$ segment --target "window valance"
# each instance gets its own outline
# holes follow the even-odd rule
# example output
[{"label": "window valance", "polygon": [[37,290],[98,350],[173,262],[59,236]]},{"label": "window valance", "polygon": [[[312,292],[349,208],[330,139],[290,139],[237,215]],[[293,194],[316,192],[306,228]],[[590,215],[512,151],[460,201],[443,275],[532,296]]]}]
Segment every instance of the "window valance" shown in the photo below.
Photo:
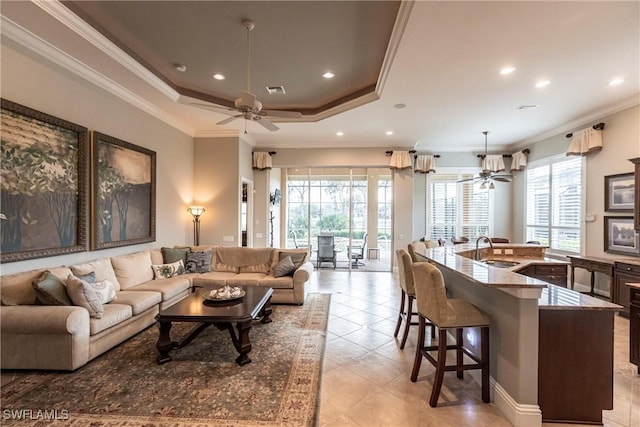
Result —
[{"label": "window valance", "polygon": [[253,152],[253,169],[262,170],[270,170],[272,167],[272,163],[271,154],[268,152]]},{"label": "window valance", "polygon": [[412,167],[412,163],[411,158],[409,151],[398,151],[394,150],[391,154],[391,157],[389,167],[393,170],[400,170]]},{"label": "window valance", "polygon": [[598,151],[602,150],[603,143],[602,136],[602,130],[590,127],[575,132],[573,133],[571,142],[566,154],[568,156],[585,156]]},{"label": "window valance", "polygon": [[435,155],[418,155],[414,158],[416,159],[415,168],[415,173],[422,173],[426,174],[432,172],[436,172],[435,167],[436,167],[435,162]]}]

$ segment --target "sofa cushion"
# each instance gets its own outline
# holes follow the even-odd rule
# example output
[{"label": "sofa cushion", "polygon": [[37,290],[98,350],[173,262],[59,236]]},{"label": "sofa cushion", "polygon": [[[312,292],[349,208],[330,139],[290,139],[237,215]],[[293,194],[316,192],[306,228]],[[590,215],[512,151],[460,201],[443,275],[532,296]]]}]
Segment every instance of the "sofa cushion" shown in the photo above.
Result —
[{"label": "sofa cushion", "polygon": [[177,261],[182,259],[183,265],[186,265],[187,259],[187,255],[191,250],[188,248],[174,248],[162,247],[161,250],[164,264],[169,264]]},{"label": "sofa cushion", "polygon": [[36,296],[32,284],[33,280],[37,279],[44,270],[40,268],[39,270],[35,270],[5,275],[0,278],[0,297],[3,305],[32,305],[36,303]]},{"label": "sofa cushion", "polygon": [[157,265],[165,263],[163,257],[163,255],[160,249],[151,249],[149,251],[151,259],[153,265]]},{"label": "sofa cushion", "polygon": [[152,269],[154,273],[154,280],[165,279],[175,276],[183,274],[186,272],[184,265],[181,259],[177,261],[169,264],[152,265]]},{"label": "sofa cushion", "polygon": [[67,292],[74,305],[83,307],[89,311],[90,318],[101,318],[104,312],[103,306],[100,297],[93,289],[90,284],[70,274],[66,281]]},{"label": "sofa cushion", "polygon": [[152,263],[150,253],[147,251],[130,254],[110,258],[116,276],[120,284],[120,288],[124,290],[153,279],[153,271],[151,267]]},{"label": "sofa cushion", "polygon": [[190,280],[188,276],[180,275],[168,279],[160,280],[152,280],[129,289],[132,291],[154,291],[162,293],[162,301],[166,301],[183,292],[190,287]]},{"label": "sofa cushion", "polygon": [[152,291],[129,290],[127,291],[119,291],[117,297],[117,303],[118,305],[122,304],[131,306],[133,315],[135,316],[160,303],[162,298],[160,292]]},{"label": "sofa cushion", "polygon": [[238,274],[233,277],[228,278],[225,283],[226,285],[235,286],[241,286],[245,285],[252,286],[257,286],[261,280],[268,275],[261,273],[241,273],[243,274]]},{"label": "sofa cushion", "polygon": [[291,256],[287,256],[277,263],[272,269],[274,277],[281,277],[289,275],[293,276],[293,272],[297,269],[291,258]]},{"label": "sofa cushion", "polygon": [[71,270],[76,277],[94,272],[96,276],[96,281],[109,280],[115,287],[116,291],[120,291],[120,284],[116,276],[110,260],[109,258],[105,258],[97,260],[91,262],[73,265],[71,266]]},{"label": "sofa cushion", "polygon": [[212,272],[206,273],[199,275],[193,275],[193,285],[198,286],[217,287],[225,285],[227,280],[237,277],[237,273],[225,272],[220,272],[214,271]]},{"label": "sofa cushion", "polygon": [[69,306],[74,305],[68,296],[64,282],[47,270],[46,270],[38,277],[32,283],[37,300],[43,305]]},{"label": "sofa cushion", "polygon": [[274,289],[293,289],[293,278],[290,276],[285,276],[277,278],[271,275],[269,275],[260,280],[259,286],[266,287],[270,287]]},{"label": "sofa cushion", "polygon": [[119,304],[109,304],[104,306],[104,312],[101,318],[90,318],[90,335],[95,335],[132,317],[132,306],[117,303]]},{"label": "sofa cushion", "polygon": [[187,254],[187,260],[185,266],[186,271],[190,273],[203,273],[211,271],[211,258],[212,256],[211,251],[193,251],[188,253]]}]

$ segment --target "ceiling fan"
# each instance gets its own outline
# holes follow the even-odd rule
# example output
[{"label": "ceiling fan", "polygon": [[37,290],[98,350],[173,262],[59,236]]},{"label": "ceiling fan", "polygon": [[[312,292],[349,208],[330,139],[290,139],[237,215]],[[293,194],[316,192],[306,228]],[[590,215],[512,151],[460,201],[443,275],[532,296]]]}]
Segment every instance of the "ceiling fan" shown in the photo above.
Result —
[{"label": "ceiling fan", "polygon": [[[478,175],[471,178],[459,180],[456,182],[467,182],[480,183],[480,189],[495,189],[494,181],[505,182],[511,182],[513,178],[513,175],[507,174],[497,174],[493,171],[487,169],[483,169]],[[487,136],[490,131],[482,131],[485,138],[485,146],[484,159],[487,160]]]},{"label": "ceiling fan", "polygon": [[242,21],[242,26],[247,30],[247,87],[246,91],[242,91],[240,97],[234,100],[234,107],[222,107],[213,105],[197,103],[190,103],[193,105],[216,110],[228,114],[235,114],[230,117],[215,124],[220,125],[224,125],[229,123],[236,119],[241,118],[254,121],[269,130],[274,131],[280,129],[265,117],[269,117],[290,118],[302,118],[301,112],[278,110],[262,110],[262,104],[250,90],[251,75],[250,36],[250,32],[254,29],[255,25],[253,21],[247,19]]}]

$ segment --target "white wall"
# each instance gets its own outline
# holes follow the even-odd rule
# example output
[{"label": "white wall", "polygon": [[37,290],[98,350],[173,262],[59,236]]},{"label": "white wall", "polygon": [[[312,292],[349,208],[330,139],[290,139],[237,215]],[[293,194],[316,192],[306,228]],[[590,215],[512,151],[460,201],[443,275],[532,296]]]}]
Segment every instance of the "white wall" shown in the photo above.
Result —
[{"label": "white wall", "polygon": [[193,177],[193,142],[192,138],[85,81],[72,76],[44,59],[31,54],[3,39],[0,84],[3,98],[129,142],[157,152],[157,167],[156,242],[97,251],[91,251],[74,254],[4,264],[0,265],[0,274],[5,274],[39,268],[78,263],[103,257],[163,246],[188,243],[191,235],[191,218],[186,209],[192,199]]}]

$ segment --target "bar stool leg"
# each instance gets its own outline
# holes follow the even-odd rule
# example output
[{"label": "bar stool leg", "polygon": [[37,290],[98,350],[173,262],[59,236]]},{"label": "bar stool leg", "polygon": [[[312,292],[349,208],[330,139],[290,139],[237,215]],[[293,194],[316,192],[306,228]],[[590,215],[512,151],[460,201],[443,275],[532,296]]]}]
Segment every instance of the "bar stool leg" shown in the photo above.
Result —
[{"label": "bar stool leg", "polygon": [[489,327],[481,327],[481,348],[482,370],[482,398],[483,402],[488,403],[490,402],[490,387],[489,383],[490,369],[489,342]]},{"label": "bar stool leg", "polygon": [[445,329],[439,329],[438,348],[438,356],[435,376],[434,379],[434,383],[429,403],[431,407],[436,407],[443,382],[446,364],[447,342]]},{"label": "bar stool leg", "polygon": [[459,327],[456,331],[456,352],[457,378],[462,379],[464,378],[464,371],[462,368],[464,363],[463,358],[463,350],[462,352],[463,344],[463,329]]},{"label": "bar stool leg", "polygon": [[408,294],[408,308],[406,313],[405,322],[405,326],[403,336],[400,347],[400,349],[404,349],[407,339],[409,331],[410,326],[412,321],[413,309],[413,302],[415,298]]},{"label": "bar stool leg", "polygon": [[397,337],[399,331],[403,316],[405,304],[405,294],[404,290],[402,290],[401,295],[401,303],[396,326],[393,337]]},{"label": "bar stool leg", "polygon": [[411,382],[416,382],[422,361],[425,336],[426,323],[424,318],[418,313],[419,320],[418,329],[418,338],[416,348],[416,352],[411,377]]}]

